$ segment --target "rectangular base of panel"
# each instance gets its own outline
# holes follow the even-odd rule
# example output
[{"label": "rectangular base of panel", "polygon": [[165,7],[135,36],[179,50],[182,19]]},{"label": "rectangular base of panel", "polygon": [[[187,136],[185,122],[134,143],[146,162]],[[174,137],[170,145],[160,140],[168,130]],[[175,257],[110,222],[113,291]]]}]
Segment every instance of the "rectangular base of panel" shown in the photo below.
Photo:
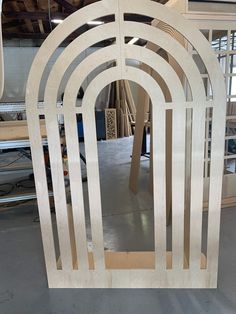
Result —
[{"label": "rectangular base of panel", "polygon": [[201,260],[201,269],[197,270],[193,270],[187,269],[188,265],[186,259],[185,262],[184,268],[182,271],[178,269],[176,270],[171,269],[172,263],[172,252],[167,252],[167,270],[155,270],[155,252],[105,252],[105,256],[106,270],[94,270],[93,254],[88,252],[89,266],[90,270],[86,271],[78,270],[76,265],[74,265],[74,270],[66,271],[61,269],[61,262],[59,258],[58,263],[58,268],[59,270],[48,273],[49,287],[52,288],[216,288],[216,280],[214,277],[211,281],[210,274],[206,269],[206,258],[202,253]]}]

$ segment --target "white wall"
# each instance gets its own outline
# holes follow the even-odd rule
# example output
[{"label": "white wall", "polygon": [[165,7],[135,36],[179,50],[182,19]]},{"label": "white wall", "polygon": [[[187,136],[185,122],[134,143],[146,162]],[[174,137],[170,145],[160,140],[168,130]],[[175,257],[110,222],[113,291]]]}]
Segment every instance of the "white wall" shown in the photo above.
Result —
[{"label": "white wall", "polygon": [[[199,1],[201,2],[188,2],[190,11],[198,11],[207,12],[212,13],[210,12],[229,13],[236,13],[236,5],[234,2],[233,4],[229,3],[215,3],[205,2]],[[234,1],[228,0],[224,0],[227,2],[232,2]]]}]

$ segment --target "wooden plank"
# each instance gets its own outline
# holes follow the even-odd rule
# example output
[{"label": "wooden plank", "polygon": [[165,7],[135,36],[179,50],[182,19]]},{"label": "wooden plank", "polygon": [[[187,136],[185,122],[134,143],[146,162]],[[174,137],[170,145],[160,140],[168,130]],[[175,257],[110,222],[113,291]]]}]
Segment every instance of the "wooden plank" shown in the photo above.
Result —
[{"label": "wooden plank", "polygon": [[92,235],[93,249],[94,261],[96,270],[104,271],[105,265],[104,251],[103,230],[102,216],[101,199],[101,193],[100,189],[98,160],[97,143],[96,135],[95,114],[93,108],[90,110],[88,105],[90,102],[89,99],[86,107],[85,105],[86,110],[83,114],[83,120],[84,132],[85,144],[86,160],[88,183],[88,188],[90,211],[91,231]]},{"label": "wooden plank", "polygon": [[173,263],[173,269],[183,269],[184,253],[184,219],[185,197],[185,136],[186,116],[186,112],[184,108],[179,107],[173,110],[172,123],[173,123],[172,130],[172,196],[172,241]]},{"label": "wooden plank", "polygon": [[38,115],[35,114],[34,109],[31,105],[29,108],[27,107],[28,116],[31,116],[31,119],[27,120],[30,139],[31,147],[31,152],[34,174],[36,179],[35,184],[37,196],[37,202],[39,209],[39,213],[41,228],[42,239],[43,243],[44,255],[48,280],[50,281],[52,274],[56,271],[57,267],[56,262],[56,256],[55,247],[52,224],[50,206],[49,202],[47,181],[45,163],[43,149],[41,144],[42,138],[40,132],[40,127]]},{"label": "wooden plank", "polygon": [[121,99],[121,106],[124,116],[124,136],[126,137],[130,136],[130,127],[128,113],[127,109],[126,96],[124,85],[124,81],[122,79],[120,82],[121,93],[120,91]]},{"label": "wooden plank", "polygon": [[116,81],[115,84],[115,88],[116,102],[115,102],[117,113],[117,129],[118,137],[122,137],[121,134],[121,123],[120,119],[121,121],[120,108],[120,94],[119,81]]},{"label": "wooden plank", "polygon": [[193,112],[192,133],[192,144],[191,177],[191,194],[190,201],[191,199],[190,212],[190,263],[190,269],[199,269],[201,253],[202,235],[202,222],[203,200],[203,196],[204,164],[204,149],[205,127],[205,121],[206,109],[202,106],[197,107],[199,108],[194,108]]},{"label": "wooden plank", "polygon": [[165,256],[166,248],[166,169],[166,155],[166,147],[165,138],[166,122],[165,109],[158,105],[154,103],[152,109],[152,113],[153,117],[152,122],[152,131],[153,143],[152,147],[153,155],[153,161],[152,165],[153,169],[153,180],[154,214],[155,245],[156,259],[156,269],[163,272],[166,268],[166,254]]},{"label": "wooden plank", "polygon": [[[76,239],[74,225],[73,212],[71,204],[67,204],[68,223],[69,225],[70,241],[71,247],[72,257],[73,269],[75,264],[76,265],[78,266],[77,252],[76,245]],[[62,268],[62,262],[61,264],[61,270]],[[60,260],[61,262],[61,257]],[[77,268],[78,270],[78,267]]]},{"label": "wooden plank", "polygon": [[63,170],[61,146],[59,134],[58,117],[54,114],[52,105],[46,108],[45,116],[47,135],[49,153],[51,174],[52,176],[52,182],[56,216],[58,233],[59,245],[62,262],[63,269],[68,270],[72,270],[73,268],[72,257],[68,216],[66,197],[65,191],[64,172]]},{"label": "wooden plank", "polygon": [[124,113],[122,108],[120,108],[120,115],[119,113],[120,117],[120,136],[122,139],[125,135],[124,128]]},{"label": "wooden plank", "polygon": [[[0,122],[0,141],[27,139],[29,138],[28,130],[27,121],[23,120],[20,120],[16,121],[4,121]],[[46,131],[45,120],[40,120],[40,130],[42,137],[46,137]]]},{"label": "wooden plank", "polygon": [[[106,251],[105,254],[106,265],[106,269],[124,269],[122,270],[128,269],[132,270],[133,269],[155,269],[155,252],[120,252]],[[93,253],[89,251],[88,255],[89,265],[89,269],[91,270],[95,269],[94,262]],[[167,269],[171,270],[172,260],[172,252],[168,251],[170,252],[166,252]],[[201,268],[204,269],[206,264],[206,259],[203,254],[201,257]],[[61,261],[59,258],[58,263],[58,267],[61,268]],[[185,267],[187,267],[187,263],[185,259]],[[73,266],[76,268],[78,265]]]},{"label": "wooden plank", "polygon": [[71,223],[69,222],[69,231],[74,230],[75,245],[74,254],[74,258],[79,266],[79,269],[88,269],[87,250],[86,225],[85,224],[84,200],[83,191],[82,180],[81,167],[78,161],[80,154],[78,139],[77,124],[76,116],[74,111],[70,110],[65,115],[65,131],[67,151],[70,184],[71,198],[72,203],[71,214]]},{"label": "wooden plank", "polygon": [[[225,119],[221,118],[226,116],[226,112],[224,106],[222,108],[218,108],[218,110],[213,110],[212,132],[211,155],[210,183],[209,196],[209,209],[208,218],[207,259],[207,268],[211,275],[211,285],[217,285],[217,274],[218,266],[219,246],[220,224],[222,184],[223,166],[224,140],[224,134],[223,129],[225,126]],[[219,128],[223,130],[219,134]]]},{"label": "wooden plank", "polygon": [[130,85],[128,81],[124,80],[124,84],[127,100],[128,106],[129,104],[130,111],[133,116],[135,116],[136,112],[136,106],[134,102],[133,96],[131,90]]},{"label": "wooden plank", "polygon": [[169,225],[170,223],[171,218],[172,202],[172,111],[167,109],[166,114],[166,224]]},{"label": "wooden plank", "polygon": [[[138,189],[138,181],[140,166],[140,159],[142,143],[144,124],[145,126],[145,115],[149,109],[149,97],[147,93],[141,88],[139,89],[138,90],[138,101],[136,115],[136,122],[135,129],[133,146],[132,153],[132,158],[130,171],[129,186],[131,190],[133,193],[137,193]],[[150,68],[145,65],[141,65],[141,69],[145,69],[150,72]]]}]

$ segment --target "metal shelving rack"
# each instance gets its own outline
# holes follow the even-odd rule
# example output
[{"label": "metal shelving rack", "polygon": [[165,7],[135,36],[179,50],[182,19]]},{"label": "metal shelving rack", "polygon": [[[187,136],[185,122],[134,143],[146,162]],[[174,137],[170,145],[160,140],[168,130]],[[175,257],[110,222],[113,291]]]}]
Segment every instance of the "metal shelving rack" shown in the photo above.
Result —
[{"label": "metal shelving rack", "polygon": [[[0,151],[8,149],[29,148],[30,146],[30,141],[26,139],[27,140],[18,140],[4,141],[0,141]],[[34,193],[28,193],[24,194],[10,195],[4,197],[0,197],[0,204],[4,204],[12,202],[21,201],[33,200],[37,198],[36,194]],[[25,103],[21,102],[17,103],[0,103],[0,114],[2,113],[17,112],[25,112],[26,108]],[[28,170],[33,168],[14,168],[12,169],[6,169],[0,171],[0,173],[5,173],[11,171],[23,171]],[[43,146],[47,146],[47,140],[43,138],[42,143]],[[53,196],[53,192],[49,192],[49,196]],[[40,106],[44,104],[40,103]]]}]

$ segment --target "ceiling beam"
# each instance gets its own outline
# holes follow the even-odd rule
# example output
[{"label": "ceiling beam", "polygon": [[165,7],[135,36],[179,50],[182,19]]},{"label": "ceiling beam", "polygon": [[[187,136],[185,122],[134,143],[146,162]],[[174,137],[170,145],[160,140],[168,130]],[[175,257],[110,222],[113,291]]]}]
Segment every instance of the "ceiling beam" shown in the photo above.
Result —
[{"label": "ceiling beam", "polygon": [[77,5],[77,9],[81,9],[83,6],[84,8],[85,0],[80,0],[80,2],[78,6]]},{"label": "ceiling beam", "polygon": [[18,33],[8,32],[3,32],[3,38],[6,39],[18,38],[27,39],[44,39],[50,34],[44,33],[45,34],[39,33],[24,33],[16,32]]},{"label": "ceiling beam", "polygon": [[[40,19],[45,20],[49,20],[49,16],[47,12],[42,11],[34,12],[26,12],[22,11],[20,12],[3,12],[3,13],[6,18],[13,19],[25,19],[36,20]],[[145,23],[150,23],[152,20],[152,18],[135,14],[125,14],[125,18],[126,20],[137,21]],[[51,18],[53,19],[57,18],[62,19],[64,19],[70,15],[69,13],[56,12],[52,12],[51,14]],[[103,17],[102,20],[106,22],[108,22],[112,20],[112,19],[111,15],[107,17]]]},{"label": "ceiling beam", "polygon": [[[20,12],[22,8],[22,4],[18,4],[17,2],[13,2],[12,1],[11,6],[16,13],[19,13]],[[33,26],[31,22],[32,21],[27,19],[23,22],[25,22],[27,29],[30,32],[34,32],[34,30]]]},{"label": "ceiling beam", "polygon": [[[35,7],[33,3],[34,2],[32,2],[29,0],[24,0],[24,6],[26,10],[26,11],[33,12],[35,11]],[[31,21],[31,26],[34,32],[36,30],[37,33],[37,30],[35,29],[33,24],[31,20],[30,23]]]},{"label": "ceiling beam", "polygon": [[[7,32],[3,32],[3,39],[28,39],[39,40],[43,40],[47,38],[50,34],[51,33],[43,33],[45,34],[39,33],[17,33]],[[112,43],[108,40],[106,41],[100,42],[94,45],[94,47],[103,47],[108,45]],[[64,42],[70,42],[78,37],[73,35],[68,37],[67,38]]]},{"label": "ceiling beam", "polygon": [[24,26],[25,24],[24,22],[20,22],[16,20],[13,20],[13,21],[2,23],[2,28],[4,29],[15,28],[20,26]]},{"label": "ceiling beam", "polygon": [[[14,12],[10,11],[12,12],[3,12],[3,13],[6,18],[13,19],[28,19],[35,20],[40,19],[45,20],[49,20],[49,16],[47,12],[42,11],[34,12],[20,11],[22,12]],[[51,19],[58,18],[64,19],[70,15],[69,13],[53,12],[51,14]]]},{"label": "ceiling beam", "polygon": [[76,8],[71,4],[65,0],[53,0],[60,5],[69,12],[72,13],[76,11],[78,9]]}]

